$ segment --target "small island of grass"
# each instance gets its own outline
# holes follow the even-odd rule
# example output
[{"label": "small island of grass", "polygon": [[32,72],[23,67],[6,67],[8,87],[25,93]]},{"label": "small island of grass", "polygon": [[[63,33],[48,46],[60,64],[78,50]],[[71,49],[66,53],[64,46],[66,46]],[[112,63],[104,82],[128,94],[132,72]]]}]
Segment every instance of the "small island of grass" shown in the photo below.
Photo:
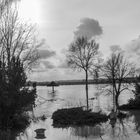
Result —
[{"label": "small island of grass", "polygon": [[108,121],[108,116],[104,114],[100,113],[102,112],[94,113],[96,112],[91,112],[91,110],[83,110],[83,108],[81,107],[76,107],[76,108],[60,109],[54,112],[52,116],[53,122],[53,126],[56,127],[68,127],[76,125],[77,126],[87,125],[92,126],[97,125],[95,124],[100,123]]}]

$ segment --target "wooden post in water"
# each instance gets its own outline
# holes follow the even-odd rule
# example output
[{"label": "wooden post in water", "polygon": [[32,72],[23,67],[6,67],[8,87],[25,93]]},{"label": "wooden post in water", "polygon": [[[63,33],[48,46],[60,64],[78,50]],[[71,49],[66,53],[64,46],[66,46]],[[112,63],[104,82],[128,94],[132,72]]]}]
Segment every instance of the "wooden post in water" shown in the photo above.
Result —
[{"label": "wooden post in water", "polygon": [[54,86],[52,86],[52,93],[54,93]]},{"label": "wooden post in water", "polygon": [[60,86],[55,82],[54,81],[50,82],[47,86],[53,87],[52,88],[52,93],[54,93],[55,92],[54,87],[55,86]]}]

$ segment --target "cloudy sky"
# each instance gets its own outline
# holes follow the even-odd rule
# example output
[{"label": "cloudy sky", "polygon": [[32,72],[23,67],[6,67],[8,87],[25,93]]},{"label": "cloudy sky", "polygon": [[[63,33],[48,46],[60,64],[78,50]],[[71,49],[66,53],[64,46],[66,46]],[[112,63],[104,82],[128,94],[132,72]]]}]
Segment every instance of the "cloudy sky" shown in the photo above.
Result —
[{"label": "cloudy sky", "polygon": [[134,61],[137,59],[140,59],[140,0],[21,0],[20,14],[21,16],[30,19],[34,23],[36,23],[38,32],[38,38],[42,40],[44,45],[40,49],[39,51],[41,59],[39,64],[34,68],[33,73],[29,75],[30,80],[44,81],[53,80],[76,79],[83,79],[84,77],[83,73],[75,72],[69,68],[68,69],[65,60],[65,53],[68,47],[75,37],[81,35],[85,35],[89,38],[95,37],[100,46],[100,50],[102,53],[104,58],[108,57],[111,51],[115,51],[117,49],[123,49],[126,53],[129,58]]}]

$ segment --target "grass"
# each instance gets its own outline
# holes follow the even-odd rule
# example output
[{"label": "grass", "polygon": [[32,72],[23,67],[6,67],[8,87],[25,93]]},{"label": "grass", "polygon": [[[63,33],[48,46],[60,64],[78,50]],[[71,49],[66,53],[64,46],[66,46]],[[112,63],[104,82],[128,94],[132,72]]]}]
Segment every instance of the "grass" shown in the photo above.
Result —
[{"label": "grass", "polygon": [[76,126],[74,125],[79,126],[86,125],[93,126],[99,123],[105,122],[108,121],[108,116],[104,114],[99,113],[101,112],[95,113],[96,112],[91,112],[91,110],[89,110],[87,111],[82,109],[82,107],[77,107],[75,108],[60,109],[56,111],[55,111],[52,116],[53,122],[53,126],[56,127],[65,127]]}]

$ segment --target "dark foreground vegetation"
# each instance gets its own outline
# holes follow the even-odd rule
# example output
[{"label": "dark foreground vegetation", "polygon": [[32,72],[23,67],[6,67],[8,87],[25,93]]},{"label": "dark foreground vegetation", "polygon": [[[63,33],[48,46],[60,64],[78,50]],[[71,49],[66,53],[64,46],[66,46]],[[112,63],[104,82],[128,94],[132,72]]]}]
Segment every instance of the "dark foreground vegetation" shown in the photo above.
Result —
[{"label": "dark foreground vegetation", "polygon": [[138,83],[136,83],[135,86],[135,91],[133,91],[134,93],[134,100],[133,98],[129,99],[128,103],[123,105],[118,108],[121,110],[140,110],[140,84]]},{"label": "dark foreground vegetation", "polygon": [[29,107],[32,108],[33,108],[36,96],[36,91],[35,87],[31,89],[29,89],[26,85],[25,87],[26,81],[26,75],[24,71],[23,66],[20,60],[20,59],[13,57],[11,60],[10,68],[2,63],[1,61],[0,64],[0,109],[0,138],[5,137],[1,135],[10,135],[14,133],[17,134],[22,131],[24,131],[26,127],[30,124],[30,121],[27,111],[29,111]]},{"label": "dark foreground vegetation", "polygon": [[27,80],[25,69],[28,70],[36,59],[35,54],[34,56],[33,50],[35,52],[32,41],[32,33],[33,27],[28,26],[30,25],[25,24],[19,20],[18,16],[18,12],[13,2],[13,6],[11,2],[11,0],[4,0],[0,1],[0,140],[15,140],[17,135],[28,127],[30,123],[30,119],[28,114],[28,110],[33,108],[35,104],[36,92],[35,83],[33,88],[32,89],[26,86]]},{"label": "dark foreground vegetation", "polygon": [[104,114],[102,114],[99,112],[97,113],[89,111],[91,110],[86,111],[88,110],[83,110],[82,107],[77,107],[77,108],[61,109],[58,110],[54,112],[52,116],[53,122],[53,126],[56,127],[68,127],[76,125],[76,126],[80,126],[85,125],[94,126],[96,124],[108,121],[108,116]]},{"label": "dark foreground vegetation", "polygon": [[127,104],[125,104],[119,107],[120,110],[140,110],[140,103],[135,102],[134,100],[129,100],[132,101]]}]

